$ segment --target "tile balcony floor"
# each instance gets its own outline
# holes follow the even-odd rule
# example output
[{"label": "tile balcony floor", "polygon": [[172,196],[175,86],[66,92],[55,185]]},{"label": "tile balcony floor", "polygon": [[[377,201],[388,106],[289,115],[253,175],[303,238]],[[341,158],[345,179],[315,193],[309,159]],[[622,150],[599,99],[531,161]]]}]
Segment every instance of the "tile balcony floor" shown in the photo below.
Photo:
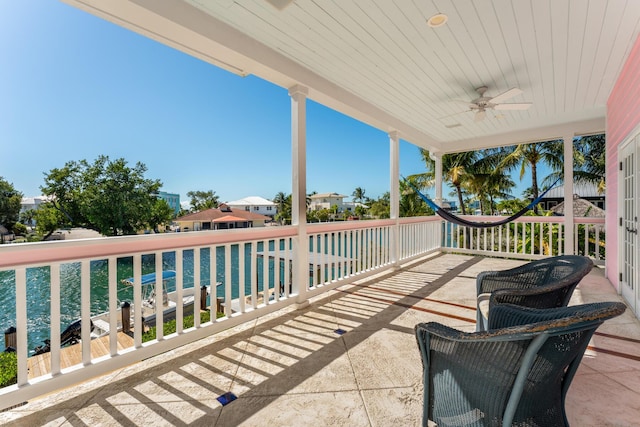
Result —
[{"label": "tile balcony floor", "polygon": [[[166,425],[239,426],[418,426],[421,421],[422,407],[421,364],[413,330],[417,322],[436,321],[469,331],[475,330],[475,277],[480,271],[506,269],[524,263],[520,261],[445,254],[407,265],[396,271],[341,287],[324,296],[314,299],[308,308],[285,310],[71,388],[34,400],[23,406],[0,414],[0,424],[27,426]],[[568,393],[566,409],[572,426],[638,426],[640,422],[640,322],[628,311],[598,328]],[[620,299],[599,268],[594,269],[575,290],[571,304]],[[227,391],[239,397],[224,407],[216,398]]]}]

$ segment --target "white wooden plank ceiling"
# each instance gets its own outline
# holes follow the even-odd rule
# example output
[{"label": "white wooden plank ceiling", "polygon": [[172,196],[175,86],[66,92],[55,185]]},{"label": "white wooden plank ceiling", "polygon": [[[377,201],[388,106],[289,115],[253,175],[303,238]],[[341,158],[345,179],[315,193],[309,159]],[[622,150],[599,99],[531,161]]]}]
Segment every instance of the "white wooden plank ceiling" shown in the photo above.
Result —
[{"label": "white wooden plank ceiling", "polygon": [[[568,124],[578,133],[603,129],[607,98],[640,31],[640,0],[294,0],[279,9],[266,0],[187,0],[171,2],[144,0],[118,0],[111,10],[102,10],[106,17],[188,52],[189,48],[239,69],[287,87],[298,83],[310,88],[310,97],[387,131],[398,129],[405,139],[420,145],[447,151],[484,146],[510,138],[525,140],[559,137]],[[515,87],[523,92],[503,102],[533,104],[526,110],[488,110],[484,120],[476,122],[475,111],[469,111],[469,101],[479,97],[476,88],[487,85],[485,96],[493,97]],[[438,13],[447,14],[448,22],[439,28],[428,27],[426,19]],[[162,17],[163,25],[139,11],[130,11],[125,3],[132,3],[148,12]],[[197,37],[182,34],[172,26],[195,32],[213,44],[208,45]],[[97,0],[69,1],[104,9]]]}]

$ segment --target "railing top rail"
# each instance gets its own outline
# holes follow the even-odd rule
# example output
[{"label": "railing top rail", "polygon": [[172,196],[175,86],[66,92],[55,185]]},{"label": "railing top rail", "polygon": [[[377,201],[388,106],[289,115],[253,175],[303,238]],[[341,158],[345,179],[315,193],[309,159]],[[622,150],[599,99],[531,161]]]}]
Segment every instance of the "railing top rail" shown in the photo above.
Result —
[{"label": "railing top rail", "polygon": [[198,247],[216,244],[239,243],[248,241],[289,237],[296,235],[296,228],[289,226],[281,227],[265,227],[237,230],[224,230],[158,234],[150,235],[124,236],[45,242],[4,245],[0,246],[0,269],[4,268],[45,264],[83,259],[99,259],[112,256],[127,256],[133,253],[150,253],[159,251]]},{"label": "railing top rail", "polygon": [[[273,226],[245,229],[204,231],[115,237],[0,245],[0,269],[39,265],[83,259],[100,259],[112,256],[129,256],[134,253],[147,253],[220,244],[238,243],[259,240],[292,237],[297,235],[297,226]],[[391,226],[397,222],[391,219],[378,220],[344,221],[311,224],[306,225],[308,234],[362,229]],[[516,219],[517,223],[564,223],[564,217],[560,216],[549,217],[543,216],[527,216]],[[442,221],[438,215],[402,218],[398,219],[399,224],[407,224]],[[576,218],[574,224],[605,224],[605,218]],[[462,217],[477,221],[493,222],[505,218],[501,216],[467,216]]]}]

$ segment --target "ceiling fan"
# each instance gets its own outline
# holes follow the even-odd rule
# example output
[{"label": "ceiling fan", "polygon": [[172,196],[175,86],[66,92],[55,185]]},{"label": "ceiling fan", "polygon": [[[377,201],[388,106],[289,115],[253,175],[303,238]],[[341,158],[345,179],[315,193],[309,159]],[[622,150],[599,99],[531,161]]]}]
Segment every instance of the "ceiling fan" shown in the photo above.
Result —
[{"label": "ceiling fan", "polygon": [[467,104],[469,109],[462,112],[453,114],[453,115],[471,111],[475,112],[474,121],[479,122],[485,119],[486,115],[486,110],[527,110],[533,103],[504,103],[503,101],[507,100],[522,93],[522,90],[518,88],[512,88],[494,97],[485,96],[485,93],[488,89],[485,85],[476,89],[479,95],[480,96]]}]

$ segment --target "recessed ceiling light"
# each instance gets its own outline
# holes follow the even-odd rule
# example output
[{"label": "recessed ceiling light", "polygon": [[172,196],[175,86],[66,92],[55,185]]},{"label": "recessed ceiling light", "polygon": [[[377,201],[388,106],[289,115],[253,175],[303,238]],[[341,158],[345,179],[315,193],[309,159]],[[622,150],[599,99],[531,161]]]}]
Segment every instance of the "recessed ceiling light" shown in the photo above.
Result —
[{"label": "recessed ceiling light", "polygon": [[268,4],[269,3],[279,10],[283,10],[293,2],[295,0],[267,0]]},{"label": "recessed ceiling light", "polygon": [[435,28],[442,26],[447,22],[448,18],[448,16],[444,14],[439,13],[432,16],[427,20],[427,23],[430,27]]}]

